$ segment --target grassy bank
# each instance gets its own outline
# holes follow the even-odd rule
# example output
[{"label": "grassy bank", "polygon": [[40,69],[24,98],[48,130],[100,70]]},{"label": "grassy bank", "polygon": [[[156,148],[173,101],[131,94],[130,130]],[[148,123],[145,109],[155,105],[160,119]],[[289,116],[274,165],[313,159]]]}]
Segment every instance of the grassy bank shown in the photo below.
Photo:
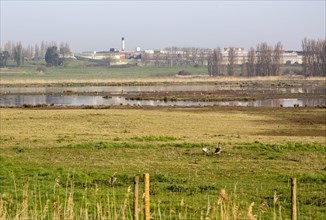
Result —
[{"label": "grassy bank", "polygon": [[[289,215],[288,203],[290,195],[287,186],[290,177],[297,176],[300,184],[321,184],[321,189],[325,191],[326,174],[325,117],[326,109],[307,109],[261,108],[230,108],[213,107],[209,108],[88,109],[45,110],[35,109],[1,109],[1,153],[0,157],[1,195],[2,201],[8,202],[15,199],[15,191],[22,195],[26,176],[30,178],[29,192],[32,198],[30,202],[36,201],[37,207],[30,205],[36,209],[44,209],[47,198],[53,206],[53,199],[67,208],[68,201],[74,201],[75,212],[87,207],[83,195],[85,187],[92,191],[87,198],[93,213],[97,213],[96,202],[108,208],[112,201],[124,201],[128,186],[132,185],[132,177],[136,174],[150,173],[152,180],[153,209],[159,220],[158,208],[167,215],[171,209],[178,215],[185,212],[185,206],[197,219],[201,212],[212,214],[213,208],[207,211],[209,206],[218,208],[218,196],[223,188],[229,193],[230,202],[232,196],[236,195],[241,216],[246,215],[251,202],[255,202],[254,213],[264,215],[266,220],[273,215],[273,196],[275,191],[282,202],[284,217]],[[312,209],[319,218],[323,217],[325,200],[323,192],[307,190],[302,192],[307,198],[300,208],[307,213]],[[201,148],[208,145],[212,150],[219,141],[223,145],[221,155],[204,155]],[[259,213],[259,204],[263,200],[268,206],[266,213]],[[96,197],[96,186],[103,196]],[[16,204],[11,210],[22,210]],[[117,213],[121,213],[121,207],[116,205]],[[69,200],[69,194],[72,190],[74,197]],[[56,181],[60,182],[60,187],[55,188]],[[238,190],[235,194],[234,188],[238,183]],[[35,192],[41,194],[35,198]],[[114,199],[114,195],[121,198]]]}]

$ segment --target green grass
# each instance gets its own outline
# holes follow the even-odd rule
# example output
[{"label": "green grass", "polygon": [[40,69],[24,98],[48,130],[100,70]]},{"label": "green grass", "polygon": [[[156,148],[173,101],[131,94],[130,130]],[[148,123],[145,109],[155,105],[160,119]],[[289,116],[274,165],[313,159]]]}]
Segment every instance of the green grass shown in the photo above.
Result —
[{"label": "green grass", "polygon": [[[55,201],[68,211],[69,192],[73,192],[73,200],[75,213],[86,207],[86,197],[92,215],[98,213],[96,202],[100,203],[103,210],[109,209],[112,215],[116,208],[116,216],[121,215],[121,208],[134,175],[151,174],[152,210],[158,220],[159,212],[167,217],[171,211],[174,216],[187,215],[197,219],[207,214],[211,216],[220,215],[221,206],[218,202],[219,191],[225,188],[230,198],[225,204],[225,210],[232,213],[232,205],[236,203],[239,207],[239,215],[246,216],[249,205],[254,202],[253,213],[269,220],[273,215],[273,196],[275,191],[279,197],[279,203],[283,208],[282,213],[284,218],[289,218],[290,186],[288,180],[296,175],[299,183],[300,212],[302,216],[316,216],[320,219],[325,218],[325,204],[326,166],[325,124],[322,120],[326,114],[325,109],[299,108],[294,109],[274,108],[236,108],[210,107],[205,108],[91,109],[58,110],[20,109],[1,109],[0,162],[0,192],[2,200],[6,202],[8,210],[12,211],[11,216],[21,210],[24,180],[29,177],[29,201],[31,209],[44,209],[47,199],[52,207]],[[202,151],[202,147],[207,146],[213,149],[219,141],[223,145],[221,155],[206,156]],[[260,210],[259,205],[263,200],[268,206],[264,213]],[[55,209],[51,209],[48,219],[52,218]],[[53,187],[58,180],[60,187]],[[237,195],[237,200],[230,199]],[[125,208],[125,214],[130,212]],[[233,193],[236,185],[237,191]],[[116,203],[115,209],[112,201]]]},{"label": "green grass", "polygon": [[2,80],[72,80],[70,79],[78,80],[97,79],[97,80],[120,79],[129,79],[155,77],[168,77],[172,75],[176,75],[179,71],[184,70],[190,72],[194,74],[203,74],[207,75],[207,68],[202,66],[200,67],[187,66],[171,67],[173,68],[166,67],[162,68],[150,67],[143,67],[113,68],[106,67],[100,66],[92,66],[89,62],[74,60],[68,60],[66,66],[67,67],[48,67],[43,75],[37,74],[36,68],[41,65],[44,65],[44,61],[34,61],[26,62],[24,66],[19,68],[15,67],[13,63],[9,63],[8,69],[4,70],[1,70],[0,74]]},{"label": "green grass", "polygon": [[[1,79],[6,81],[9,80],[49,80],[95,80],[133,79],[156,78],[168,77],[175,76],[179,71],[183,70],[196,75],[208,75],[208,71],[206,66],[201,66],[195,67],[190,65],[186,65],[170,67],[135,66],[137,67],[120,68],[100,66],[93,66],[95,64],[87,61],[73,60],[67,60],[65,66],[66,67],[47,67],[43,75],[37,74],[36,69],[40,66],[45,65],[45,61],[25,61],[25,64],[21,67],[17,68],[12,60],[8,62],[8,68],[0,70],[0,75]],[[284,66],[280,69],[284,72],[291,70],[299,71],[302,68],[299,66]],[[240,67],[236,67],[236,75],[240,76]],[[227,75],[226,70],[225,71],[225,75]]]}]

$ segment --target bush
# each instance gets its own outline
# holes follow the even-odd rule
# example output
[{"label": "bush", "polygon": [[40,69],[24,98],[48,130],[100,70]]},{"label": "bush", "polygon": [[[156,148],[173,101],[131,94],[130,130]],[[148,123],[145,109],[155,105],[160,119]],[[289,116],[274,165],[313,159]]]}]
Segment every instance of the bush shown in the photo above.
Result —
[{"label": "bush", "polygon": [[94,106],[92,105],[85,105],[81,107],[84,109],[94,109]]},{"label": "bush", "polygon": [[183,76],[187,76],[192,75],[190,72],[183,70],[182,70],[178,72],[178,75]]},{"label": "bush", "polygon": [[46,67],[44,66],[38,66],[36,69],[37,72],[45,72],[46,71]]}]

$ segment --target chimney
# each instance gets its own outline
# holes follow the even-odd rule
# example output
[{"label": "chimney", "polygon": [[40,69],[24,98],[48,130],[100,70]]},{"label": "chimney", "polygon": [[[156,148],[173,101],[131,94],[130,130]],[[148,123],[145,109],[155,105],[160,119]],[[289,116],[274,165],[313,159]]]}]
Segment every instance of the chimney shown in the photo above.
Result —
[{"label": "chimney", "polygon": [[121,47],[122,51],[125,51],[125,48],[124,37],[122,37],[121,44],[122,44]]}]

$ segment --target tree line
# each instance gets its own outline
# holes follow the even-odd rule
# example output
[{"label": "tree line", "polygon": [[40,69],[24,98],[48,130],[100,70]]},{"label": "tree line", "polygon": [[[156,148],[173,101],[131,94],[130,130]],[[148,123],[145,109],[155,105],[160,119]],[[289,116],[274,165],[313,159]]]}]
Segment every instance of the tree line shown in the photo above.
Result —
[{"label": "tree line", "polygon": [[[247,55],[242,57],[242,61],[240,65],[235,63],[236,54],[234,47],[229,47],[227,59],[223,58],[221,49],[219,47],[213,50],[208,57],[207,64],[208,62],[208,74],[211,76],[217,76],[226,75],[225,71],[228,76],[234,76],[236,71],[236,67],[240,66],[240,75],[249,77],[258,76],[278,76],[282,74],[281,67],[283,64],[283,54],[284,52],[282,43],[278,42],[275,46],[271,46],[264,42],[257,45],[256,50],[253,46],[248,51]],[[302,42],[302,71],[305,76],[326,76],[326,40],[314,40],[305,38]]]},{"label": "tree line", "polygon": [[319,40],[309,39],[305,38],[302,42],[303,63],[302,64],[303,69],[304,73],[308,76],[326,76],[326,40]]},{"label": "tree line", "polygon": [[256,51],[252,46],[249,50],[246,57],[244,55],[240,65],[236,64],[235,60],[237,55],[234,47],[230,47],[228,50],[227,60],[224,59],[220,47],[214,49],[208,58],[208,72],[210,76],[219,76],[224,75],[225,69],[226,68],[228,76],[232,76],[236,75],[236,66],[240,66],[240,75],[245,76],[276,76],[281,74],[280,67],[282,65],[283,59],[282,55],[283,53],[283,47],[280,41],[274,47],[269,45],[265,43],[258,44]]},{"label": "tree line", "polygon": [[162,49],[163,53],[160,52],[162,51],[156,51],[155,50],[153,54],[147,53],[145,52],[141,54],[141,59],[143,64],[146,65],[153,65],[156,67],[170,67],[186,65],[204,65],[207,59],[207,54],[209,53],[210,49],[205,48],[187,47],[179,47],[173,46],[175,47],[169,47]]},{"label": "tree line", "polygon": [[[282,74],[281,68],[283,64],[283,54],[284,52],[282,43],[280,42],[273,46],[264,42],[250,48],[246,55],[241,57],[242,61],[240,63],[236,48],[229,47],[227,53],[227,57],[224,57],[219,47],[213,50],[204,48],[186,47],[175,47],[165,48],[164,53],[155,53],[151,54],[141,53],[141,59],[143,64],[153,64],[157,67],[164,66],[194,65],[195,66],[207,64],[209,76],[219,76],[224,75],[233,76],[238,75],[251,77],[256,76],[278,76]],[[0,67],[6,67],[8,64],[8,60],[13,60],[18,67],[23,66],[25,61],[34,60],[44,60],[48,66],[53,66],[64,65],[65,58],[71,53],[68,43],[61,42],[59,47],[53,42],[42,41],[40,45],[36,44],[32,46],[23,47],[21,42],[14,42],[8,41],[4,46],[3,51],[0,47]],[[302,42],[302,73],[306,76],[326,76],[326,40],[321,39],[317,40],[305,38]]]},{"label": "tree line", "polygon": [[[9,41],[4,44],[4,49],[0,48],[0,67],[6,67],[8,64],[8,60],[13,60],[16,64],[17,68],[23,66],[25,61],[36,60],[45,60],[48,66],[63,64],[63,61],[71,52],[70,48],[68,43],[60,42],[59,50],[55,42],[42,41],[40,45],[36,44],[33,46],[29,45],[24,48],[21,42],[15,42]],[[61,58],[62,62],[58,62]],[[51,55],[55,57],[56,58],[52,58]]]}]

